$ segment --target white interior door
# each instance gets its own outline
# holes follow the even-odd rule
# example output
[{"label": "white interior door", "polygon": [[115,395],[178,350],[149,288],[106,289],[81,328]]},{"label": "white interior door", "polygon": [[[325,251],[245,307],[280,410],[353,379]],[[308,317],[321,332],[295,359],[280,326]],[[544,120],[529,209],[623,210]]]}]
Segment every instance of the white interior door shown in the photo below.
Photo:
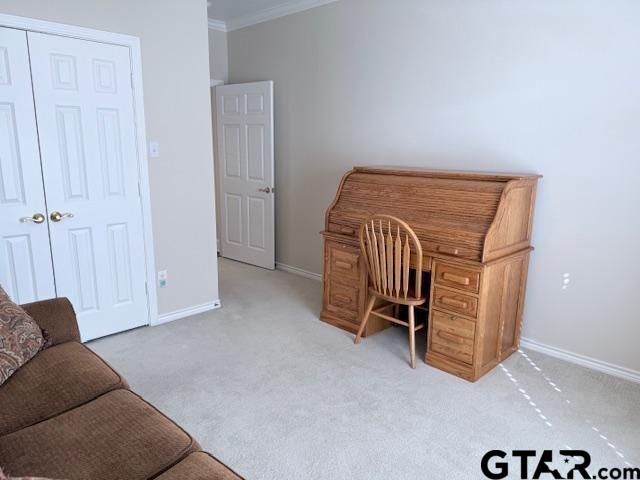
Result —
[{"label": "white interior door", "polygon": [[57,294],[70,298],[77,313],[82,339],[87,340],[149,323],[148,313],[143,233],[129,49],[125,47],[45,34],[28,32],[28,37],[39,135]]},{"label": "white interior door", "polygon": [[26,32],[7,28],[0,28],[0,283],[15,302],[24,303],[54,297],[55,293],[46,211],[32,91]]},{"label": "white interior door", "polygon": [[216,87],[216,97],[218,149],[218,170],[220,178],[221,244],[221,256],[271,269],[275,268],[274,172],[273,127],[273,81],[220,86]]}]

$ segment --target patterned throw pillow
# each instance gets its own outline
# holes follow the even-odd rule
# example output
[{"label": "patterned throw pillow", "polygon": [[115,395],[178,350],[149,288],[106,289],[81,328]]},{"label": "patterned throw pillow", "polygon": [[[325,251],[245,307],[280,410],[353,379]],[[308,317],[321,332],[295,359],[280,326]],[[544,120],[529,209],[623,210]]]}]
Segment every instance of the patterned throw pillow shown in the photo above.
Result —
[{"label": "patterned throw pillow", "polygon": [[0,386],[4,383],[11,375],[38,353],[45,343],[41,330],[36,323],[22,308],[11,301],[0,285]]}]

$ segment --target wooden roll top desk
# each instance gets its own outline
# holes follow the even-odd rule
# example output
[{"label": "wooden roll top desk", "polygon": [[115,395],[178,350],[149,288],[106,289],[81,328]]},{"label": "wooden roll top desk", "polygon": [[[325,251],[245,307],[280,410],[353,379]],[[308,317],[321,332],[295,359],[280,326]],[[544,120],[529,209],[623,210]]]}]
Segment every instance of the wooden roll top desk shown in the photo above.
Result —
[{"label": "wooden roll top desk", "polygon": [[[428,364],[471,381],[477,380],[518,348],[529,258],[533,213],[538,175],[524,175],[434,171],[375,167],[356,167],[343,177],[335,198],[326,213],[324,236],[324,284],[322,320],[351,332],[357,331],[366,304],[368,277],[358,241],[359,228],[366,217],[375,214],[393,215],[406,221],[417,234],[423,249],[422,270],[431,274],[429,303],[426,358]],[[388,327],[390,323],[378,318],[371,318],[364,333],[370,335]]]}]

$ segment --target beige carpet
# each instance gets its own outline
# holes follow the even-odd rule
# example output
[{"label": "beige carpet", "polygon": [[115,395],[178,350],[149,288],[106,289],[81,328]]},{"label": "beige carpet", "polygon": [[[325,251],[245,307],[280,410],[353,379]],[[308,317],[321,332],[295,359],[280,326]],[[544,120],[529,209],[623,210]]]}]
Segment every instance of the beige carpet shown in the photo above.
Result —
[{"label": "beige carpet", "polygon": [[[640,386],[531,352],[517,353],[477,383],[468,383],[419,362],[416,370],[409,369],[407,337],[403,328],[389,329],[354,346],[351,335],[317,320],[321,301],[321,283],[278,271],[272,272],[222,260],[220,273],[222,309],[157,327],[144,328],[99,340],[88,344],[124,374],[134,389],[187,429],[207,449],[248,479],[480,479],[480,459],[488,449],[560,449],[568,447],[590,451],[595,467],[622,467],[640,464]],[[420,334],[420,357],[424,354],[423,338]],[[558,462],[561,473],[568,467]]]}]

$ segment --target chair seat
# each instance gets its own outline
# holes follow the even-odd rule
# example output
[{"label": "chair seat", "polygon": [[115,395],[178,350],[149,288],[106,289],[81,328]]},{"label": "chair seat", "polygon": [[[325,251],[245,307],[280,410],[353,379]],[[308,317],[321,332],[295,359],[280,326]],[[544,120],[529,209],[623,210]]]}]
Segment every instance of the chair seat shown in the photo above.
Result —
[{"label": "chair seat", "polygon": [[145,480],[154,477],[194,451],[199,450],[199,446],[188,434],[152,406],[130,391],[121,389],[109,392],[90,402],[54,417],[0,438],[0,458],[7,473],[17,477],[31,476],[73,480]]},{"label": "chair seat", "polygon": [[120,388],[128,388],[126,381],[97,355],[79,342],[68,342],[46,349],[38,354],[10,377],[0,388],[0,436],[2,436],[37,423],[94,399],[109,391]]},{"label": "chair seat", "polygon": [[369,286],[369,293],[379,298],[396,304],[403,305],[421,305],[425,303],[426,299],[425,297],[417,298],[414,296],[414,292],[411,289],[406,299],[402,296],[403,297],[398,297],[383,295],[373,288]]}]

